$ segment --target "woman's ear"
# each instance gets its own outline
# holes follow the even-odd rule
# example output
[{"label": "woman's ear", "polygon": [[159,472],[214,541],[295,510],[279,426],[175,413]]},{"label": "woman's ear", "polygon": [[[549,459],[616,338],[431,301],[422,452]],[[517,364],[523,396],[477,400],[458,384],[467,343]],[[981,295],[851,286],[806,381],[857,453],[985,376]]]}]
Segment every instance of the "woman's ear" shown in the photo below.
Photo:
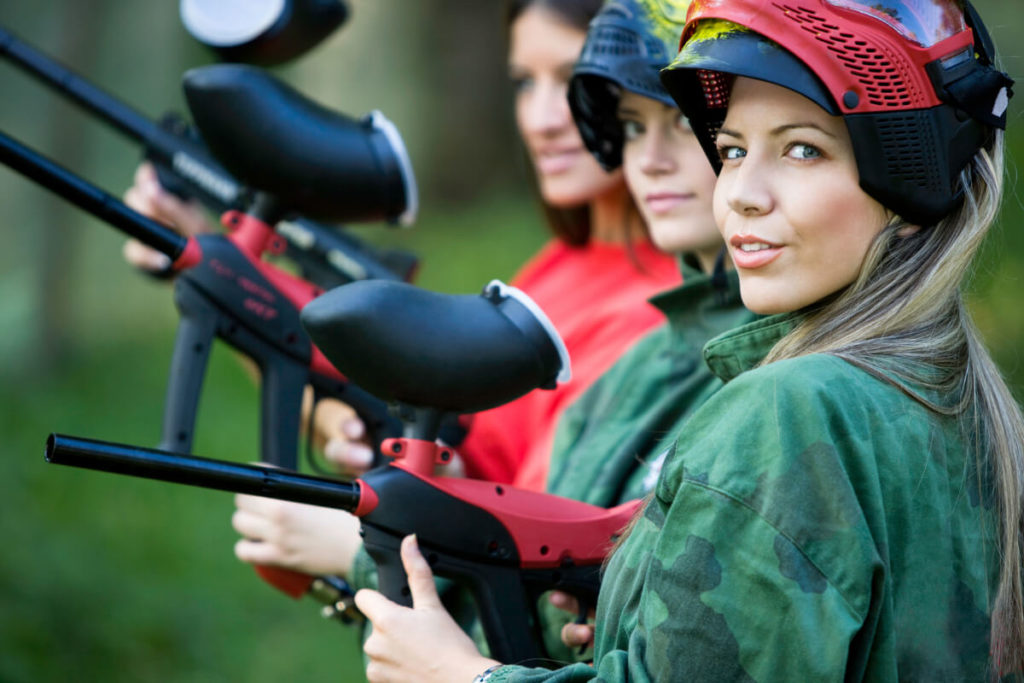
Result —
[{"label": "woman's ear", "polygon": [[917,233],[921,228],[917,225],[908,224],[899,228],[896,233],[897,237],[903,239],[911,236]]}]

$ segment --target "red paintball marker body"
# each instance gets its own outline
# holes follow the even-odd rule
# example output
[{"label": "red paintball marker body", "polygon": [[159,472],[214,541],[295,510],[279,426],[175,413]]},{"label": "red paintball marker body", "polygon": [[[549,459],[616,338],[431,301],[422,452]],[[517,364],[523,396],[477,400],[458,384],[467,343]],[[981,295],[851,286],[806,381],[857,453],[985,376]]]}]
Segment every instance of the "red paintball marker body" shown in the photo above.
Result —
[{"label": "red paintball marker body", "polygon": [[[297,469],[296,446],[300,426],[302,393],[309,384],[319,397],[330,396],[353,405],[374,438],[397,432],[398,427],[381,402],[351,384],[308,339],[299,324],[298,314],[302,307],[323,292],[319,287],[261,260],[264,252],[276,253],[283,245],[280,237],[265,222],[240,212],[227,212],[222,219],[229,235],[191,237],[172,267],[180,273],[175,284],[176,303],[182,316],[176,341],[165,406],[162,449],[190,452],[202,380],[214,335],[226,339],[261,366],[263,406],[261,424],[264,461],[291,469]],[[268,583],[296,600],[309,593],[318,577],[277,567],[255,566],[256,572]],[[333,605],[345,598],[343,586],[336,590],[323,585],[324,601]]]},{"label": "red paintball marker body", "polygon": [[[48,462],[341,509],[360,516],[367,550],[378,564],[380,592],[398,604],[412,605],[399,550],[401,539],[415,532],[420,548],[436,575],[453,580],[474,594],[492,656],[502,661],[526,661],[544,656],[536,608],[537,600],[546,590],[562,590],[593,606],[598,592],[600,567],[617,536],[639,508],[640,500],[608,510],[576,501],[476,480],[456,479],[419,471],[443,459],[444,448],[422,440],[395,439],[389,448],[419,453],[417,457],[398,459],[351,483],[254,466],[55,434],[48,438],[46,453]],[[419,457],[434,452],[438,458]]]},{"label": "red paintball marker body", "polygon": [[397,422],[388,415],[386,404],[350,383],[309,340],[298,318],[302,307],[323,292],[320,288],[263,260],[263,253],[278,250],[283,243],[267,222],[251,214],[227,213],[225,220],[231,234],[185,237],[125,206],[122,202],[8,136],[0,132],[0,161],[126,234],[169,256],[177,273],[175,297],[182,315],[170,374],[164,420],[163,446],[183,453],[190,450],[202,380],[214,336],[218,336],[259,365],[262,372],[261,460],[293,470],[296,466],[302,392],[308,383],[322,396],[335,397],[354,406],[378,441],[398,432]]}]

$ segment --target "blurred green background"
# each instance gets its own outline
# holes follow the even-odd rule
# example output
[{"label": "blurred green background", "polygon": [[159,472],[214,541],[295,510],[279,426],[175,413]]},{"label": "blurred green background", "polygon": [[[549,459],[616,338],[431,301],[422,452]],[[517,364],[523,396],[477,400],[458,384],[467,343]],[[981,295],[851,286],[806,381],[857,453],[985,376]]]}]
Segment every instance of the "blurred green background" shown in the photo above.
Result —
[{"label": "blurred green background", "polygon": [[[3,245],[0,255],[0,449],[7,465],[0,476],[0,683],[61,680],[108,681],[363,680],[354,631],[321,620],[312,601],[293,602],[266,586],[232,556],[231,495],[49,466],[41,455],[50,431],[148,445],[158,441],[164,387],[176,322],[170,287],[141,276],[121,260],[122,236],[4,168],[0,172]],[[351,226],[353,234],[375,243],[412,249],[423,259],[418,282],[429,289],[474,292],[493,277],[507,278],[546,239],[512,122],[510,92],[506,83],[500,1],[467,0],[350,0],[351,19],[323,45],[274,73],[324,104],[354,116],[379,108],[398,126],[409,149],[423,196],[420,218],[413,230],[398,231],[381,225]],[[180,27],[177,1],[2,0],[0,24],[151,117],[184,109],[179,87],[181,72],[215,60]],[[128,186],[141,150],[10,65],[0,62],[0,128],[118,196]],[[990,346],[1021,398],[1024,376],[1018,349],[1024,339],[1024,311],[1018,295],[1024,281],[1024,220],[1015,159],[1024,159],[1020,97],[1012,105],[1007,200],[972,283],[972,308]],[[244,461],[256,459],[258,395],[250,379],[227,350],[215,350],[201,405],[195,449],[201,455]],[[1015,40],[1024,19],[1020,0],[976,0],[1003,51],[1009,73],[1024,78],[1024,63]]]}]

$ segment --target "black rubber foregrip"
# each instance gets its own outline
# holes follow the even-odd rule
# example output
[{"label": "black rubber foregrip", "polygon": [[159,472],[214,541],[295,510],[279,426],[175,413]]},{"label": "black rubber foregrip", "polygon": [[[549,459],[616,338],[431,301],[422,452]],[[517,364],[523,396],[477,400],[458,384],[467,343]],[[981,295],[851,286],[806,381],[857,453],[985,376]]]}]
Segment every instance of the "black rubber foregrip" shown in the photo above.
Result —
[{"label": "black rubber foregrip", "polygon": [[[198,407],[210,352],[214,341],[217,323],[217,314],[208,308],[197,306],[182,309],[175,341],[164,404],[161,442],[158,448],[176,452],[190,452],[192,448]],[[182,286],[178,281],[179,294]]]},{"label": "black rubber foregrip", "polygon": [[271,354],[266,358],[260,360],[262,376],[261,389],[261,461],[281,467],[294,470],[298,469],[297,450],[301,419],[301,409],[304,389],[310,378],[310,370],[283,354]]}]

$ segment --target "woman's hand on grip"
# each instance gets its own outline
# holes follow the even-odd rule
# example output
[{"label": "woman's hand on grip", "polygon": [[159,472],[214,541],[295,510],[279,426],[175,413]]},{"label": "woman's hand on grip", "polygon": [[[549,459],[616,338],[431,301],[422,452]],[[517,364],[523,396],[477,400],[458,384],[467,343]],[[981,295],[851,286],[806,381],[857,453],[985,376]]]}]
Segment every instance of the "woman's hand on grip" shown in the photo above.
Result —
[{"label": "woman's hand on grip", "polygon": [[366,674],[370,683],[389,681],[416,681],[422,683],[450,683],[454,681],[469,681],[496,662],[481,655],[471,640],[445,610],[438,596],[432,571],[419,549],[414,536],[407,536],[401,543],[401,557],[407,576],[413,604],[411,608],[400,606],[389,600],[379,592],[363,589],[354,596],[358,608],[373,624],[372,634],[363,645],[369,661]]},{"label": "woman's hand on grip", "polygon": [[242,494],[235,496],[236,510],[232,518],[232,526],[243,538],[235,544],[235,554],[240,560],[253,564],[275,566],[316,575],[334,575],[349,576],[355,556],[361,545],[358,519],[345,511]]},{"label": "woman's hand on grip", "polygon": [[[136,170],[133,185],[125,192],[124,199],[125,204],[139,213],[168,226],[185,236],[191,236],[214,232],[214,227],[210,223],[203,208],[194,200],[183,201],[164,189],[160,184],[154,166],[148,162],[143,162]],[[165,271],[171,264],[166,255],[149,247],[134,239],[129,239],[123,246],[123,255],[127,261],[140,269],[157,272]]]}]

